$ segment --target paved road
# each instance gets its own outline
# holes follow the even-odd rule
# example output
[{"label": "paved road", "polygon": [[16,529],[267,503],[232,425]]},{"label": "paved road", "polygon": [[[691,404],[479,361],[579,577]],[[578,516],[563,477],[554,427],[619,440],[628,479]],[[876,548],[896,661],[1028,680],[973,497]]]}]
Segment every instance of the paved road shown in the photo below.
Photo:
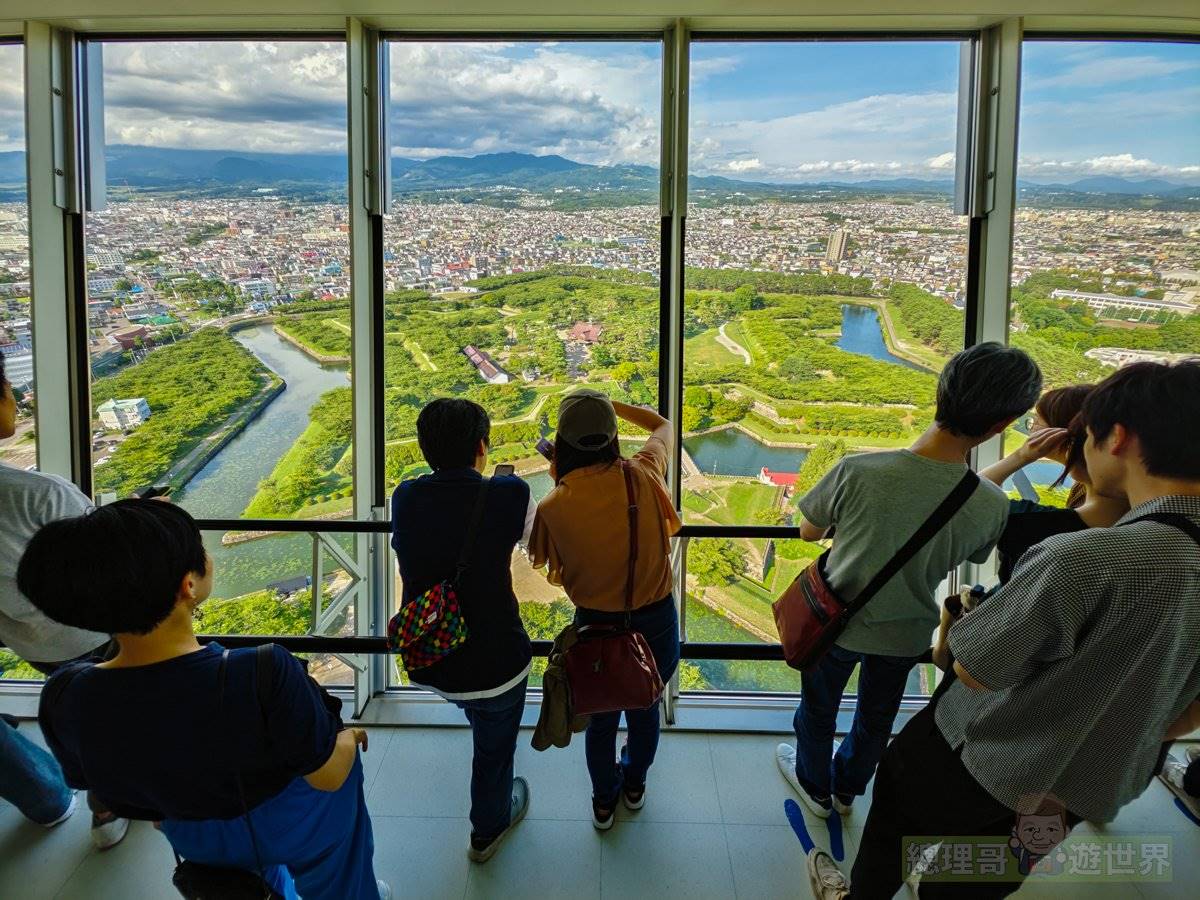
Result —
[{"label": "paved road", "polygon": [[717,340],[720,344],[732,353],[743,357],[745,365],[751,365],[751,356],[747,349],[726,335],[726,324],[723,323],[719,328],[719,333]]}]

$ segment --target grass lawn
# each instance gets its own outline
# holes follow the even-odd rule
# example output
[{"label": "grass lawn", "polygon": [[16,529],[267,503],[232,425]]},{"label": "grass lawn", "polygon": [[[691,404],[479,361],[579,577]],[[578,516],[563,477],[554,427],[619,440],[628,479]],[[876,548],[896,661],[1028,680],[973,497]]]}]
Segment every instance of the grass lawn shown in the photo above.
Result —
[{"label": "grass lawn", "polygon": [[[738,423],[761,439],[778,443],[796,444],[814,446],[822,440],[829,440],[838,436],[827,433],[812,433],[781,430],[772,422],[752,413]],[[877,437],[847,437],[843,438],[853,449],[892,449],[908,447],[915,438],[915,434],[899,438]]]},{"label": "grass lawn", "polygon": [[[890,301],[876,301],[873,305],[885,307],[897,340],[903,344],[903,348],[889,347],[892,351],[911,358],[935,372],[940,372],[947,361],[947,357],[921,343],[918,339],[914,337],[902,321],[897,306]],[[886,327],[883,327],[885,342],[890,344]]]},{"label": "grass lawn", "polygon": [[[744,360],[741,356],[730,351],[718,342],[718,329],[709,329],[685,340],[684,358],[687,366],[725,366],[735,363],[744,364]],[[733,322],[727,325],[727,334],[735,340],[739,340],[733,335]]]},{"label": "grass lawn", "polygon": [[756,516],[760,511],[767,510],[778,506],[782,489],[758,483],[744,482],[737,482],[718,488],[714,488],[711,492],[719,501],[716,506],[707,512],[708,516],[720,524],[737,525],[758,524]]}]

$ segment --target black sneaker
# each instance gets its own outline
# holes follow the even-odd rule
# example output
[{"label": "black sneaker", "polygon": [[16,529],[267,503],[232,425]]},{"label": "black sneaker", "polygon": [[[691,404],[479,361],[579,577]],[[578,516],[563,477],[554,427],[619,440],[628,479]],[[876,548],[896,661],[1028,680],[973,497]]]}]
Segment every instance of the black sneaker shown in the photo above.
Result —
[{"label": "black sneaker", "polygon": [[622,790],[622,800],[624,805],[628,810],[633,811],[639,810],[644,806],[645,798],[645,784],[635,788],[624,786]]},{"label": "black sneaker", "polygon": [[615,803],[605,806],[600,805],[594,797],[592,801],[593,816],[592,820],[595,828],[600,831],[605,831],[611,828],[615,819]]}]

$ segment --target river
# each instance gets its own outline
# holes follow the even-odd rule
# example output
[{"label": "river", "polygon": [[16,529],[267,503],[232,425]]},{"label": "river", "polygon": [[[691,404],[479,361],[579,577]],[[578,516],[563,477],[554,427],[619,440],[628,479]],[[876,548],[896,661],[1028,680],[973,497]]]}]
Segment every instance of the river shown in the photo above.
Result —
[{"label": "river", "polygon": [[[270,325],[261,325],[235,332],[233,337],[287,382],[286,390],[273,400],[254,421],[207,463],[177,496],[177,502],[195,516],[205,518],[235,518],[241,516],[261,480],[267,476],[308,425],[308,412],[323,393],[349,383],[347,366],[322,366],[275,334]],[[311,539],[306,535],[280,537],[223,547],[218,534],[210,533],[204,536],[215,566],[214,597],[230,597],[261,589],[270,582],[311,572]]]}]

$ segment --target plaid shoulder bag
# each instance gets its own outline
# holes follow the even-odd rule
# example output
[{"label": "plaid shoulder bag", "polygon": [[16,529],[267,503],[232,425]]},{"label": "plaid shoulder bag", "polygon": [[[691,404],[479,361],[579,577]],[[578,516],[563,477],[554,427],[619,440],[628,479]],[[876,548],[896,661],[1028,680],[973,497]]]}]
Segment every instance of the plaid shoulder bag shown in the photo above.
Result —
[{"label": "plaid shoulder bag", "polygon": [[452,577],[438,583],[402,607],[388,622],[388,642],[391,650],[399,654],[406,670],[410,672],[433,664],[447,656],[467,640],[468,629],[458,598],[458,586],[469,564],[469,559],[482,518],[491,481],[485,478],[482,483],[474,506],[464,543]]}]

